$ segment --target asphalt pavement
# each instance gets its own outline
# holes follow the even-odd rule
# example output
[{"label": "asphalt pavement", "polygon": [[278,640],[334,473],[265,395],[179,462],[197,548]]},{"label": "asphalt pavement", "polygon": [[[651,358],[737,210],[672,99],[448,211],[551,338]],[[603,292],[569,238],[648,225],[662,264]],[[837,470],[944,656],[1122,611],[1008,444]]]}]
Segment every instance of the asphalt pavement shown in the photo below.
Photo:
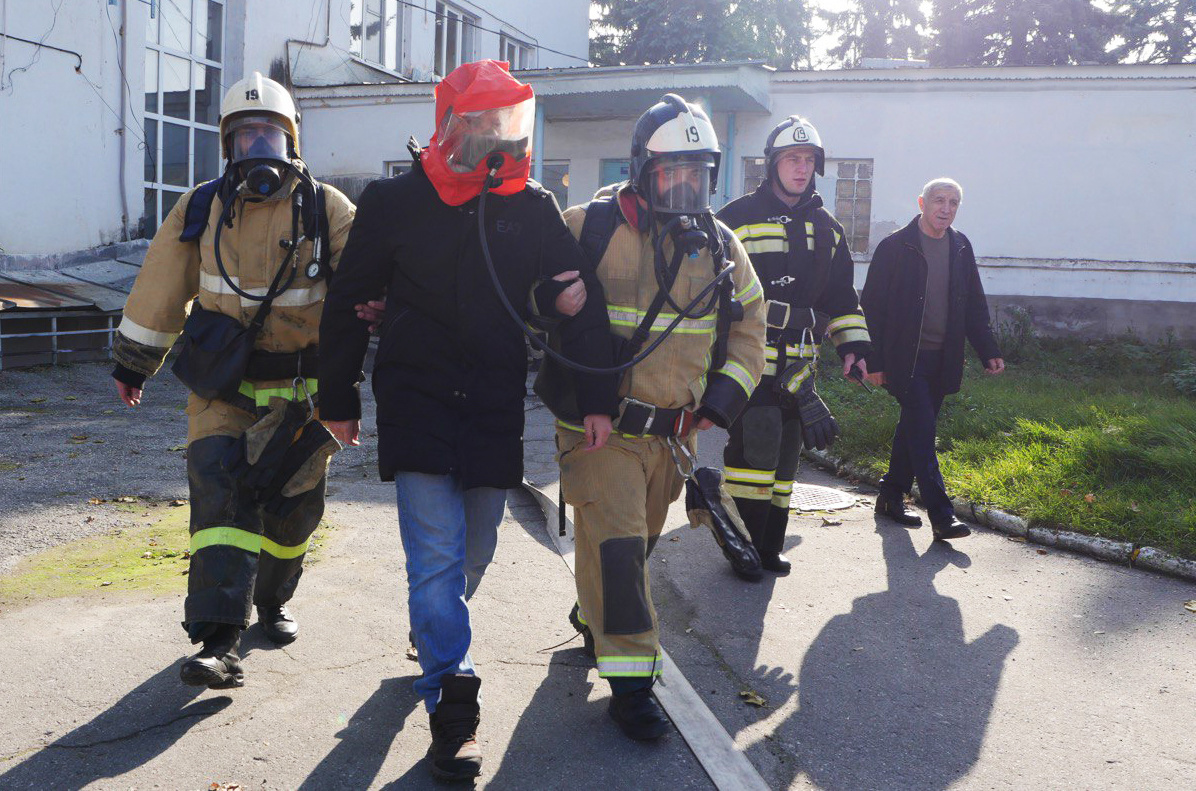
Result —
[{"label": "asphalt pavement", "polygon": [[[860,502],[846,511],[794,515],[787,544],[794,573],[755,584],[735,579],[708,533],[692,530],[678,504],[650,563],[653,591],[671,658],[771,788],[783,789],[1196,788],[1196,671],[1196,616],[1183,608],[1196,594],[1191,583],[1024,544],[983,529],[949,545],[875,518],[865,500],[872,492],[808,467],[800,481],[848,489]],[[233,691],[195,690],[178,682],[179,663],[193,650],[179,625],[184,579],[175,592],[149,595],[107,587],[84,596],[35,602],[0,612],[0,788],[209,789],[214,784],[252,789],[433,788],[424,756],[430,739],[427,718],[410,687],[419,666],[407,657],[405,580],[391,485],[378,483],[368,414],[365,444],[334,459],[324,550],[306,570],[293,605],[302,630],[295,644],[277,649],[253,626],[244,635],[246,685]],[[472,604],[475,662],[483,681],[482,741],[486,768],[476,787],[523,789],[702,789],[714,787],[679,733],[647,746],[625,739],[605,714],[607,691],[565,619],[574,598],[572,575],[555,550],[539,507],[525,491],[514,491],[501,529],[498,552]],[[0,374],[0,458],[21,467],[0,467],[0,574],[11,573],[14,558],[111,527],[83,522],[77,499],[93,490],[176,497],[183,488],[182,421],[175,405],[139,422],[107,403],[65,401],[65,394],[105,394],[107,371],[98,364]],[[543,487],[555,484],[550,415],[529,400],[526,439],[529,478]],[[95,431],[106,451],[78,474],[73,437]],[[713,430],[702,437],[702,458],[717,463],[720,436]],[[24,526],[32,518],[48,526],[30,539]],[[123,454],[130,444],[154,453]]]}]

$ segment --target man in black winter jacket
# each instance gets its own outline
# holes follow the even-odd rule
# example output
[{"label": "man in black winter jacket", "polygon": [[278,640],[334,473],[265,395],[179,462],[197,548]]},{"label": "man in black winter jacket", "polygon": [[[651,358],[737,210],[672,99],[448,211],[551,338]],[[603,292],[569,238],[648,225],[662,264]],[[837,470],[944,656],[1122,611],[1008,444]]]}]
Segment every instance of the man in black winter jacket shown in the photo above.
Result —
[{"label": "man in black winter jacket", "polygon": [[[431,716],[433,774],[442,779],[467,779],[481,772],[481,755],[476,740],[479,682],[468,652],[471,634],[467,603],[493,555],[507,489],[521,485],[526,358],[521,322],[529,318],[529,293],[538,313],[577,314],[561,323],[562,352],[591,367],[611,366],[611,345],[602,287],[565,224],[552,194],[527,180],[534,101],[529,87],[511,78],[504,63],[485,61],[461,66],[436,87],[438,130],[427,148],[415,151],[412,172],[371,183],[365,190],[336,275],[325,300],[320,342],[320,411],[330,430],[348,444],[356,444],[360,413],[358,383],[370,333],[355,308],[387,291],[386,306],[373,372],[381,479],[395,482],[408,581],[410,622],[424,676],[414,683]],[[612,378],[582,377],[576,390],[589,448],[601,447],[609,433],[616,404]],[[493,284],[481,245],[487,243],[497,277],[519,320],[508,314]],[[502,182],[484,196],[485,239],[479,234],[483,182],[494,172]],[[561,275],[584,282],[583,305],[575,298],[582,289],[551,278]]]},{"label": "man in black winter jacket", "polygon": [[965,339],[972,345],[990,375],[1003,373],[1004,363],[991,326],[988,308],[972,248],[966,236],[950,227],[962,199],[962,187],[952,179],[942,178],[928,182],[918,200],[921,213],[903,229],[891,234],[878,245],[871,262],[861,300],[873,341],[869,380],[886,388],[901,404],[900,419],[894,435],[889,468],[881,482],[875,510],[909,526],[921,525],[921,519],[905,506],[904,499],[916,478],[936,539],[962,538],[971,532],[956,518],[940,472],[935,449],[936,421],[944,396],[958,392],[962,381]]}]

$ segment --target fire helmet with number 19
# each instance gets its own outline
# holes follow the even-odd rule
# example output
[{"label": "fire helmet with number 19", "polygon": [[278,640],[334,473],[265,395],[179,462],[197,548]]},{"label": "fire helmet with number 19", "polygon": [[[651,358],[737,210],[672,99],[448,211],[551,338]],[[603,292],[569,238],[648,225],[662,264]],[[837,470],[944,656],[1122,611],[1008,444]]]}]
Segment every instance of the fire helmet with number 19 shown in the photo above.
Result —
[{"label": "fire helmet with number 19", "polygon": [[629,177],[633,189],[646,200],[655,212],[666,214],[698,214],[711,211],[709,199],[716,189],[721,156],[717,136],[708,116],[698,105],[687,102],[676,94],[667,94],[639,118],[633,133]]},{"label": "fire helmet with number 19", "polygon": [[769,178],[776,178],[776,158],[787,149],[802,147],[812,148],[815,153],[815,173],[819,176],[824,175],[825,159],[825,152],[822,146],[820,135],[811,122],[797,115],[791,115],[776,126],[770,133],[767,139],[764,152],[768,170]]},{"label": "fire helmet with number 19", "polygon": [[279,189],[293,161],[299,159],[299,115],[292,97],[281,84],[255,72],[231,86],[222,102],[219,123],[222,152],[237,180],[252,196],[264,197]]},{"label": "fire helmet with number 19", "polygon": [[533,89],[511,76],[507,62],[485,60],[464,64],[451,72],[435,89],[437,126],[435,134],[420,156],[421,165],[442,200],[449,205],[460,205],[480,194],[495,155],[501,160],[497,174],[502,183],[490,190],[499,195],[515,194],[524,188],[530,173],[535,104]]}]

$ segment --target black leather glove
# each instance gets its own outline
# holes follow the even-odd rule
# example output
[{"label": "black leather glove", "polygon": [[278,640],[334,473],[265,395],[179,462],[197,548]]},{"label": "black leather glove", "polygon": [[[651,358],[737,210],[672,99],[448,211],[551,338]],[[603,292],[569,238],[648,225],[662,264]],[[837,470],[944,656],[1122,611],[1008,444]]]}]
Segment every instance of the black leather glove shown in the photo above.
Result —
[{"label": "black leather glove", "polygon": [[774,385],[779,404],[786,409],[791,409],[800,406],[799,392],[808,382],[811,386],[813,382],[814,370],[809,361],[799,357],[796,361],[786,366],[784,370],[776,377]]},{"label": "black leather glove", "polygon": [[797,392],[797,400],[804,444],[808,447],[824,450],[830,446],[841,433],[836,420],[815,390],[813,380],[809,378]]}]

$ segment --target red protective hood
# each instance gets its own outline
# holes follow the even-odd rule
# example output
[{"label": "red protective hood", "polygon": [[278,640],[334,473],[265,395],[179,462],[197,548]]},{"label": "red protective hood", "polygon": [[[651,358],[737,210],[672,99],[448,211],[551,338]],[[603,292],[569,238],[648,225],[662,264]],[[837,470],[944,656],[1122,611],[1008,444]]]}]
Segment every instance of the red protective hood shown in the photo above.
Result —
[{"label": "red protective hood", "polygon": [[[454,70],[435,88],[437,130],[450,110],[460,114],[513,106],[534,96],[531,86],[520,82],[509,74],[509,63],[493,60],[484,60],[465,64]],[[438,145],[437,135],[421,153],[421,165],[442,200],[449,205],[460,205],[480,194],[488,172],[484,162],[468,173],[458,173],[449,168]],[[515,194],[523,189],[530,174],[531,152],[529,148],[529,155],[518,161],[505,154],[498,175],[502,183],[490,191],[500,195]]]}]

